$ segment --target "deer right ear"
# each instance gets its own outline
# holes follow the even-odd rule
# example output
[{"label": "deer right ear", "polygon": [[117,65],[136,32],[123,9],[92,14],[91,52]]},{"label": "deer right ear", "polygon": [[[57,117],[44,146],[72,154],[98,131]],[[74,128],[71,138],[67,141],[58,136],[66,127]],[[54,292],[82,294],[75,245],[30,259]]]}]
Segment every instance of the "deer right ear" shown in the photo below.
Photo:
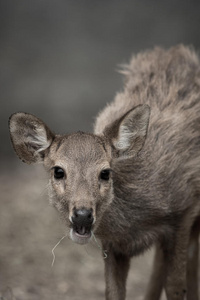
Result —
[{"label": "deer right ear", "polygon": [[44,152],[51,144],[54,138],[54,135],[49,129],[41,120],[30,114],[24,113],[16,113],[10,116],[9,123],[10,135],[14,150],[16,151],[16,153],[21,160],[29,164],[37,162],[42,161],[44,156]]},{"label": "deer right ear", "polygon": [[109,140],[113,147],[118,157],[123,157],[123,158],[135,156],[142,148],[144,144],[146,137],[148,128],[150,113],[150,107],[147,105],[139,105],[134,108],[127,113],[121,118],[117,120],[112,124],[105,129],[104,134]]}]

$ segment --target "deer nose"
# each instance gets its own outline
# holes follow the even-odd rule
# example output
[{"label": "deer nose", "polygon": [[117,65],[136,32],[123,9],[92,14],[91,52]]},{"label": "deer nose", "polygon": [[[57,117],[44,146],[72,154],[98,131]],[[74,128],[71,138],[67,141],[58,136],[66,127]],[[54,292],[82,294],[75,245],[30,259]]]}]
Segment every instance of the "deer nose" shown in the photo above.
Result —
[{"label": "deer nose", "polygon": [[93,216],[92,209],[80,208],[82,209],[75,209],[72,218],[73,225],[74,224],[79,227],[81,226],[87,227],[91,227],[92,224],[94,219]]}]

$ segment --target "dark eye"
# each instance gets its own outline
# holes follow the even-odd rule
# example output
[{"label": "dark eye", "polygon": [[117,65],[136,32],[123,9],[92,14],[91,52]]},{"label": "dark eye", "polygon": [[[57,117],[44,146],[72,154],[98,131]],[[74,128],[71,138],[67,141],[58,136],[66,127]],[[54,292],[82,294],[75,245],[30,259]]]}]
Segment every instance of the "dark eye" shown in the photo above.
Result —
[{"label": "dark eye", "polygon": [[55,167],[54,170],[54,178],[56,179],[60,179],[64,178],[65,174],[63,169],[59,167]]},{"label": "dark eye", "polygon": [[102,170],[100,174],[100,179],[108,181],[110,177],[110,170],[108,169],[104,169],[106,170]]}]

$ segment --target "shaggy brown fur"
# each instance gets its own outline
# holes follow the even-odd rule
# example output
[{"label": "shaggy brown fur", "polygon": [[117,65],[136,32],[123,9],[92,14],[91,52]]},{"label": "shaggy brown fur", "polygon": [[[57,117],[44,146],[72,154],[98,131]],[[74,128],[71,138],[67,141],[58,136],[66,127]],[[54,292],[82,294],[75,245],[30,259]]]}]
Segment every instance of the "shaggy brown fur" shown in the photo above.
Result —
[{"label": "shaggy brown fur", "polygon": [[124,91],[118,94],[113,102],[100,113],[96,120],[94,134],[78,133],[62,136],[55,136],[42,121],[29,114],[19,113],[12,115],[10,119],[10,132],[14,147],[19,157],[27,163],[43,161],[45,167],[50,174],[50,188],[49,193],[51,202],[58,210],[68,226],[72,240],[81,244],[88,243],[91,230],[101,240],[103,249],[107,250],[107,256],[105,260],[106,300],[125,300],[125,286],[131,257],[140,254],[155,244],[157,248],[152,276],[145,298],[147,300],[158,300],[164,287],[168,300],[198,300],[198,244],[200,205],[200,67],[198,57],[192,49],[180,45],[166,51],[159,48],[139,54],[132,59],[130,65],[124,67],[125,81]]}]

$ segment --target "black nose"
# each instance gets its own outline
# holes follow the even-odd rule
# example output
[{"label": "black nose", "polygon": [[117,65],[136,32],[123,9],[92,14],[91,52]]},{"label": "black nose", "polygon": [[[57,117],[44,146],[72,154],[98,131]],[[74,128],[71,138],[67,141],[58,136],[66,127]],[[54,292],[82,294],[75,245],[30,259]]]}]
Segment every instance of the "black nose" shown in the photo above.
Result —
[{"label": "black nose", "polygon": [[83,226],[86,227],[91,227],[91,226],[93,222],[94,218],[93,219],[92,209],[80,208],[82,209],[75,209],[74,211],[74,215],[72,216],[72,220],[73,224],[74,224],[79,227]]}]

